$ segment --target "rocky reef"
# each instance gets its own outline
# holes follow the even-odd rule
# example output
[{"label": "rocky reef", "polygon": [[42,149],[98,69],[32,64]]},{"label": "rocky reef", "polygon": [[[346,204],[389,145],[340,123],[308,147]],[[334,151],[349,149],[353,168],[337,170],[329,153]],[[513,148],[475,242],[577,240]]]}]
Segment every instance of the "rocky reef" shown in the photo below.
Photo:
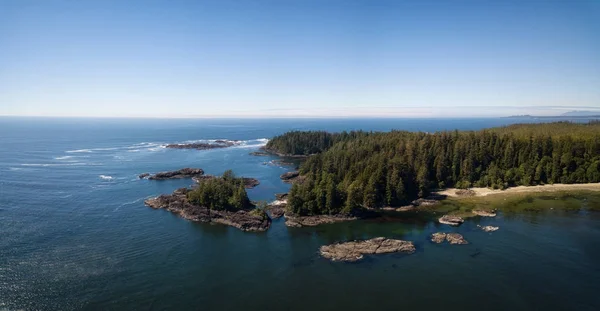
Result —
[{"label": "rocky reef", "polygon": [[193,221],[211,223],[217,223],[232,226],[244,231],[265,231],[270,227],[271,219],[265,213],[260,210],[218,211],[191,204],[187,198],[187,193],[192,190],[185,188],[181,188],[176,190],[171,195],[161,195],[155,198],[148,199],[144,202],[148,206],[155,209],[164,209],[178,215],[183,218]]},{"label": "rocky reef", "polygon": [[462,235],[457,233],[448,233],[439,232],[432,234],[431,239],[432,242],[437,243],[439,244],[444,242],[445,241],[449,242],[451,244],[468,244],[468,240],[467,242]]},{"label": "rocky reef", "polygon": [[321,246],[320,251],[321,256],[333,261],[339,261],[352,262],[357,261],[363,258],[365,254],[378,254],[402,252],[407,253],[412,253],[416,250],[414,245],[412,242],[408,241],[389,239],[381,237],[360,241],[353,241]]}]

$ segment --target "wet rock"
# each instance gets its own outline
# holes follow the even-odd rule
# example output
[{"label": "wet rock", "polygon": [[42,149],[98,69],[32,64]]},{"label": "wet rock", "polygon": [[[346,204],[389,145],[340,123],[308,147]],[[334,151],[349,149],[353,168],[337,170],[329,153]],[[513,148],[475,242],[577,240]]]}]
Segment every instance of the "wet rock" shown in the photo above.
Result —
[{"label": "wet rock", "polygon": [[468,243],[461,234],[455,233],[450,233],[446,234],[446,240],[451,244],[468,244]]},{"label": "wet rock", "polygon": [[143,179],[150,176],[150,174],[148,173],[143,173],[139,175],[138,176],[139,179]]},{"label": "wet rock", "polygon": [[499,228],[500,227],[490,226],[482,226],[478,225],[478,227],[482,229],[483,231],[488,232],[493,232],[498,230]]},{"label": "wet rock", "polygon": [[333,261],[340,261],[353,262],[362,259],[364,254],[377,254],[403,252],[408,253],[412,253],[415,251],[415,247],[412,242],[408,241],[389,239],[382,237],[361,241],[353,241],[321,246],[320,251],[321,256]]},{"label": "wet rock", "polygon": [[356,220],[359,218],[353,216],[335,215],[325,215],[303,216],[294,216],[285,214],[286,222],[285,221],[286,226],[291,227],[296,227],[315,226],[323,224],[330,224],[340,222]]},{"label": "wet rock", "polygon": [[440,218],[439,217],[439,222],[443,224],[445,224],[453,226],[457,226],[461,225],[464,221],[461,217],[448,215],[445,215]]},{"label": "wet rock", "polygon": [[300,175],[298,171],[290,171],[292,172],[287,172],[281,175],[280,178],[282,180],[287,183],[290,183],[295,181]]},{"label": "wet rock", "polygon": [[161,172],[151,176],[147,179],[154,180],[163,180],[172,179],[191,178],[201,176],[204,174],[204,170],[197,168],[185,168],[175,171]]},{"label": "wet rock", "polygon": [[479,216],[486,217],[495,217],[496,215],[495,211],[477,210],[472,210],[472,213]]},{"label": "wet rock", "polygon": [[437,233],[433,233],[431,239],[431,241],[438,244],[444,242],[446,238],[446,233],[439,232]]}]

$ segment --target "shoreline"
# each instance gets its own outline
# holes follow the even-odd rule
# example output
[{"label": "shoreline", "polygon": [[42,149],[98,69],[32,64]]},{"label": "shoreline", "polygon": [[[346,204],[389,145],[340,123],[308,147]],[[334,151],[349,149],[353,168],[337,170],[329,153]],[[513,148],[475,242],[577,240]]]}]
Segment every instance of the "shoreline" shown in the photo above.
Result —
[{"label": "shoreline", "polygon": [[451,188],[433,192],[435,193],[433,194],[446,196],[449,198],[485,197],[490,195],[505,194],[532,193],[566,191],[600,191],[600,183],[584,183],[582,184],[553,184],[530,186],[523,186],[511,187],[504,190],[479,187],[469,188],[469,194],[457,194],[457,191],[463,190],[465,189]]}]

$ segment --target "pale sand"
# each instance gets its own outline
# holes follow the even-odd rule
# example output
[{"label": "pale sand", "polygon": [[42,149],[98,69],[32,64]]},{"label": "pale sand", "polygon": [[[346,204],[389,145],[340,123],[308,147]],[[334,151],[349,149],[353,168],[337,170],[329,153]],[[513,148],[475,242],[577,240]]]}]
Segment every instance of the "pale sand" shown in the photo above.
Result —
[{"label": "pale sand", "polygon": [[[584,184],[559,184],[531,186],[519,186],[510,188],[503,190],[495,190],[487,188],[468,188],[475,192],[475,197],[479,197],[496,194],[524,193],[531,192],[544,192],[567,191],[581,190],[594,191],[600,191],[600,183],[588,183]],[[449,188],[435,193],[452,197],[470,197],[465,195],[457,195],[456,191],[461,189],[453,188]]]}]

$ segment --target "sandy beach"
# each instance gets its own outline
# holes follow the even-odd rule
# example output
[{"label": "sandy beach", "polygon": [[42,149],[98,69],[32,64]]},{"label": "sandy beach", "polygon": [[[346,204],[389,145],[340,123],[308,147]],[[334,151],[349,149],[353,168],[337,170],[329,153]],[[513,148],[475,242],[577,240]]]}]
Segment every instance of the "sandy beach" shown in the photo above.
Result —
[{"label": "sandy beach", "polygon": [[[497,190],[486,188],[468,188],[475,194],[470,196],[480,197],[497,194],[521,193],[534,192],[545,192],[566,191],[570,191],[574,190],[579,191],[583,190],[588,191],[600,191],[600,183],[587,183],[583,184],[553,184],[533,186],[521,186],[513,187],[503,190]],[[452,197],[468,197],[466,195],[457,194],[457,190],[462,190],[455,188],[449,188],[435,193]]]}]

